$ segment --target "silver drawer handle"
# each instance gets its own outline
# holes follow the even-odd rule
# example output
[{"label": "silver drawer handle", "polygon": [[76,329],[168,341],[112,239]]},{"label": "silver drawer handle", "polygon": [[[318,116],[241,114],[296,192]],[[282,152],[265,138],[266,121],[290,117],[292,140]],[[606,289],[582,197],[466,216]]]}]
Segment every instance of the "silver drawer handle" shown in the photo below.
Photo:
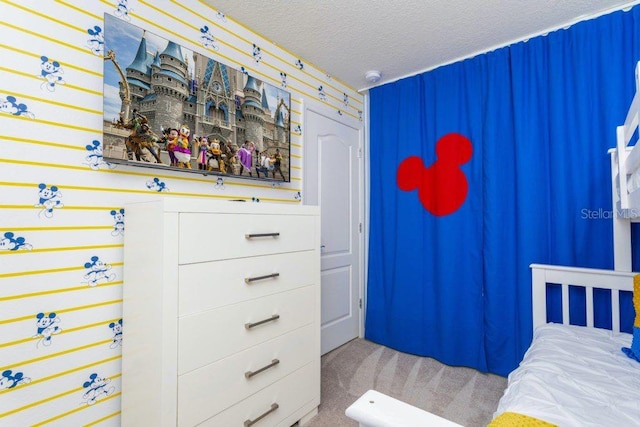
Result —
[{"label": "silver drawer handle", "polygon": [[273,359],[271,363],[255,371],[249,371],[245,372],[245,377],[248,379],[279,364],[280,363],[279,359]]},{"label": "silver drawer handle", "polygon": [[245,238],[248,239],[266,237],[273,237],[275,238],[280,236],[280,234],[279,232],[276,232],[272,233],[263,233],[249,234],[245,234]]},{"label": "silver drawer handle", "polygon": [[250,427],[258,422],[265,417],[279,408],[279,406],[277,403],[273,403],[268,411],[267,411],[254,420],[245,420],[244,425],[244,427]]},{"label": "silver drawer handle", "polygon": [[256,281],[272,278],[276,278],[279,277],[279,273],[273,273],[271,274],[262,276],[247,278],[244,279],[246,284],[249,284]]},{"label": "silver drawer handle", "polygon": [[274,314],[269,318],[253,323],[245,323],[245,328],[248,329],[270,322],[274,321],[280,318],[280,315],[276,314]]}]

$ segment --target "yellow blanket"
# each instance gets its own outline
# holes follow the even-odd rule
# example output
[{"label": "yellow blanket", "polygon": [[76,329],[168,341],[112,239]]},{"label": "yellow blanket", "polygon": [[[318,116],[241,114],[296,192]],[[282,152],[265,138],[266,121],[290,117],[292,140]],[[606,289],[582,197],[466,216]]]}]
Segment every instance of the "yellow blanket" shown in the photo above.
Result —
[{"label": "yellow blanket", "polygon": [[555,425],[536,418],[521,414],[512,412],[505,412],[496,417],[487,427],[558,427]]}]

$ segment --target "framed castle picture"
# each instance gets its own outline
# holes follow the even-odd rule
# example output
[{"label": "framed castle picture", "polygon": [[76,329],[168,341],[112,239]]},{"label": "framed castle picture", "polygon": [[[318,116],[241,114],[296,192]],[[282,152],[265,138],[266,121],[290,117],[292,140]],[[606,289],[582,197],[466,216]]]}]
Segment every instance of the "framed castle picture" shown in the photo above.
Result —
[{"label": "framed castle picture", "polygon": [[154,168],[169,168],[193,173],[222,175],[263,180],[290,182],[290,93],[179,44],[153,34],[116,17],[105,14],[105,32],[103,157],[108,161]]}]

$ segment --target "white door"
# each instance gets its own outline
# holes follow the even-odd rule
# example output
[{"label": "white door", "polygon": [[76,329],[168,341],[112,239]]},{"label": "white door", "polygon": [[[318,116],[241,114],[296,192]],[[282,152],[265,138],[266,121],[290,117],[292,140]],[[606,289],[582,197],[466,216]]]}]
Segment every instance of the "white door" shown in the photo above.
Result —
[{"label": "white door", "polygon": [[359,157],[360,137],[360,130],[338,122],[307,108],[305,116],[305,132],[304,180],[303,199],[305,204],[319,204],[321,211],[322,242],[321,256],[321,353],[324,354],[359,336],[361,318],[360,269],[360,244],[361,240],[360,209],[360,161]]}]

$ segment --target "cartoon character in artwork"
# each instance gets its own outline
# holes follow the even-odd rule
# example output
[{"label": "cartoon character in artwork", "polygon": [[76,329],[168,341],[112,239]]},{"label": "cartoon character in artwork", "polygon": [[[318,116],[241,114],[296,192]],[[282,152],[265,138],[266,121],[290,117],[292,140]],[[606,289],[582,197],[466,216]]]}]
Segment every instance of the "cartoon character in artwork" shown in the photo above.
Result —
[{"label": "cartoon character in artwork", "polygon": [[221,142],[217,139],[213,139],[211,143],[209,153],[210,153],[209,166],[209,170],[214,170],[219,171],[222,173],[226,173],[226,167],[225,162],[226,154],[223,154],[223,146],[226,150],[226,145],[221,145]]},{"label": "cartoon character in artwork", "polygon": [[190,131],[189,127],[184,123],[179,130],[179,135],[177,141],[177,145],[174,152],[178,163],[178,167],[191,169],[191,152],[189,148],[190,144]]},{"label": "cartoon character in artwork", "polygon": [[256,63],[258,63],[262,61],[262,55],[261,48],[255,44],[253,44],[252,50],[252,54],[254,59]]},{"label": "cartoon character in artwork", "polygon": [[162,163],[159,154],[159,148],[158,143],[160,139],[150,128],[147,117],[134,108],[132,121],[126,122],[121,116],[116,124],[116,127],[130,129],[131,131],[130,135],[126,137],[125,144],[131,160],[135,160],[153,163]]},{"label": "cartoon character in artwork", "polygon": [[178,144],[179,131],[175,128],[167,128],[162,131],[164,135],[163,140],[165,148],[169,156],[171,166],[178,166],[178,161],[175,154],[175,151]]},{"label": "cartoon character in artwork", "polygon": [[94,55],[102,56],[104,52],[104,34],[100,26],[97,25],[92,28],[87,29],[87,33],[91,36],[87,42],[87,47],[92,51]]},{"label": "cartoon character in artwork", "polygon": [[47,80],[41,84],[41,89],[46,89],[51,92],[55,91],[55,85],[63,85],[67,82],[61,77],[64,72],[58,61],[52,61],[46,56],[41,56],[41,71],[38,77]]},{"label": "cartoon character in artwork", "polygon": [[222,22],[227,22],[226,16],[223,12],[219,11],[217,11],[216,16],[216,18]]},{"label": "cartoon character in artwork", "polygon": [[112,209],[110,212],[115,222],[113,231],[111,232],[112,236],[119,236],[117,235],[124,236],[125,225],[124,221],[125,211],[123,207],[117,211]]},{"label": "cartoon character in artwork", "polygon": [[90,261],[84,264],[84,268],[89,271],[83,276],[87,284],[91,287],[95,287],[99,281],[104,280],[108,282],[114,280],[117,274],[108,271],[112,268],[111,265],[107,264],[100,260],[98,256],[93,256]]},{"label": "cartoon character in artwork", "polygon": [[245,169],[247,169],[249,176],[252,176],[252,172],[251,172],[253,160],[252,159],[253,153],[255,150],[255,144],[250,141],[246,141],[243,145],[238,151],[237,155],[240,162],[240,176]]},{"label": "cartoon character in artwork", "polygon": [[99,377],[97,373],[92,373],[89,378],[89,380],[83,383],[83,388],[88,389],[83,395],[83,399],[87,405],[92,405],[96,402],[99,397],[103,397],[111,395],[114,392],[115,388],[114,386],[109,386],[111,379]]},{"label": "cartoon character in artwork", "polygon": [[39,216],[43,213],[45,214],[45,217],[50,218],[53,216],[53,210],[64,206],[61,200],[62,196],[61,192],[57,186],[52,186],[48,187],[45,183],[40,183],[38,187],[39,189],[39,199],[38,203],[33,206],[36,207],[40,207],[44,208],[40,211]]},{"label": "cartoon character in artwork", "polygon": [[41,343],[45,346],[50,346],[53,335],[61,333],[62,329],[56,324],[60,322],[60,319],[55,312],[47,314],[41,312],[36,315],[36,322],[37,332],[33,338],[39,338],[39,340],[36,346],[37,346]]},{"label": "cartoon character in artwork", "polygon": [[35,115],[29,111],[27,105],[23,103],[18,103],[17,99],[13,96],[7,96],[4,100],[0,97],[0,112],[10,114],[14,116],[25,117],[33,119],[35,118]]},{"label": "cartoon character in artwork", "polygon": [[204,48],[210,48],[214,50],[218,50],[218,46],[217,46],[215,37],[213,35],[210,31],[209,26],[205,25],[199,29],[202,34],[200,40]]},{"label": "cartoon character in artwork", "polygon": [[327,99],[326,93],[324,88],[321,84],[318,88],[318,96],[320,100],[326,101]]},{"label": "cartoon character in artwork", "polygon": [[114,12],[115,15],[128,21],[132,20],[131,19],[129,15],[129,13],[133,12],[133,8],[129,8],[128,1],[129,0],[118,0],[117,7],[116,5],[116,9]]},{"label": "cartoon character in artwork", "polygon": [[207,135],[200,137],[195,137],[195,143],[198,148],[198,154],[197,159],[198,169],[203,170],[207,169],[207,156],[210,146]]},{"label": "cartoon character in artwork", "polygon": [[225,144],[226,150],[224,162],[225,162],[225,170],[229,173],[235,175],[239,175],[240,173],[241,165],[239,161],[238,154],[239,149],[237,145],[229,143]]},{"label": "cartoon character in artwork", "polygon": [[146,187],[150,190],[158,192],[169,192],[169,188],[167,187],[165,182],[161,181],[159,178],[155,177],[151,180],[146,182]]},{"label": "cartoon character in artwork", "polygon": [[123,321],[124,320],[120,319],[116,322],[111,322],[109,325],[114,334],[113,338],[113,342],[110,344],[110,348],[112,348],[112,349],[117,347],[122,346],[122,342],[123,332],[122,327]]},{"label": "cartoon character in artwork", "polygon": [[31,382],[30,378],[24,376],[23,372],[15,372],[15,373],[11,370],[6,370],[1,373],[0,379],[0,391],[14,388],[22,384],[27,384]]},{"label": "cartoon character in artwork", "polygon": [[24,237],[15,237],[15,234],[12,232],[5,232],[4,237],[0,237],[0,250],[16,251],[22,249],[26,250],[30,250],[33,248],[31,244],[27,243]]},{"label": "cartoon character in artwork", "polygon": [[88,153],[86,157],[86,163],[93,170],[98,170],[101,165],[103,165],[111,169],[115,168],[115,165],[105,161],[103,155],[103,151],[102,144],[97,140],[93,140],[91,144],[87,144],[85,147]]}]

